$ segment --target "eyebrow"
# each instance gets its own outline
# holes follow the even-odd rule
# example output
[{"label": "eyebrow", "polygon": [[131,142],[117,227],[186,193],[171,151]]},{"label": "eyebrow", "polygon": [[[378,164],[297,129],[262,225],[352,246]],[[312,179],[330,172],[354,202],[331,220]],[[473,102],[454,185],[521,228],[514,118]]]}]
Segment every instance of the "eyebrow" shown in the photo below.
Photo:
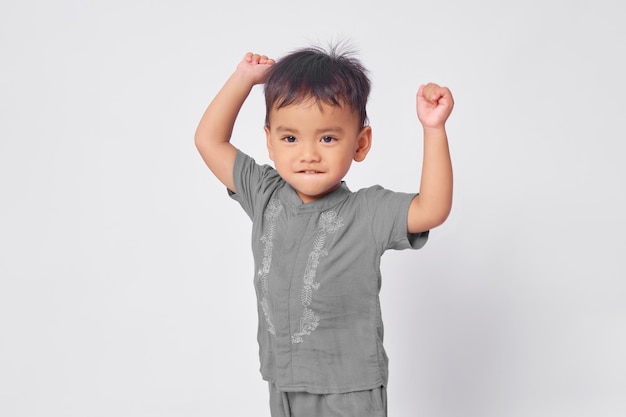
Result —
[{"label": "eyebrow", "polygon": [[[316,134],[327,133],[343,133],[344,129],[340,126],[330,126],[332,127],[327,127],[318,129],[317,128],[315,132]],[[299,132],[296,128],[292,128],[287,126],[281,126],[283,125],[276,127],[276,131],[280,133],[299,133]]]}]

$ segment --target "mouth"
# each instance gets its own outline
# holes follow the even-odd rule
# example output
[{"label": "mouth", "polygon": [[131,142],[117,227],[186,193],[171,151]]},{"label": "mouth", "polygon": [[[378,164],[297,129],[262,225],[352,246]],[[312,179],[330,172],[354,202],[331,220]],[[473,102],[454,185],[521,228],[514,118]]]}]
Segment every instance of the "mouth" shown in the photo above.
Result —
[{"label": "mouth", "polygon": [[307,175],[311,175],[323,173],[321,171],[313,170],[300,170],[302,171],[298,171],[298,173]]}]

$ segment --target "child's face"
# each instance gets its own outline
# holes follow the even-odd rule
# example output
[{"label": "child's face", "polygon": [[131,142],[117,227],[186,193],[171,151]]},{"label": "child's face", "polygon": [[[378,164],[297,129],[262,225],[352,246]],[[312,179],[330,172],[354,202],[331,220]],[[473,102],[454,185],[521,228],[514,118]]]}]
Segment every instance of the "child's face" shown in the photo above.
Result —
[{"label": "child's face", "polygon": [[269,155],[281,177],[293,187],[303,202],[307,203],[318,199],[340,187],[342,180],[348,171],[353,160],[360,162],[364,159],[371,145],[371,130],[370,126],[360,127],[358,116],[349,107],[329,105],[310,100],[295,104],[278,109],[271,110],[269,116],[269,127],[265,128]]}]

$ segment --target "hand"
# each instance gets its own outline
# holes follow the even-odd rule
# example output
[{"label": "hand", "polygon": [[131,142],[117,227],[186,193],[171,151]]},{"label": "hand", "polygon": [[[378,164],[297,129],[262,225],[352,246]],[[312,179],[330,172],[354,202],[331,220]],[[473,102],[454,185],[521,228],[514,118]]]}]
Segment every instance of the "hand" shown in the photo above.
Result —
[{"label": "hand", "polygon": [[264,55],[254,54],[252,52],[248,52],[237,66],[237,71],[254,85],[264,83],[268,71],[271,66],[275,64],[274,60]]},{"label": "hand", "polygon": [[421,85],[417,93],[416,106],[418,118],[422,124],[424,128],[443,128],[454,106],[454,101],[451,93],[449,89],[430,82],[428,85]]}]

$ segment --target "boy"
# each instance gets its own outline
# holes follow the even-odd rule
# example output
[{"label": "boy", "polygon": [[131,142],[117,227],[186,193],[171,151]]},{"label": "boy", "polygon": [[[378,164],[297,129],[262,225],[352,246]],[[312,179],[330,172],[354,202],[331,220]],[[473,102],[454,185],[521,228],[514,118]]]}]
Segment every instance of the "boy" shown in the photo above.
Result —
[{"label": "boy", "polygon": [[[370,90],[370,82],[362,65],[350,55],[308,47],[294,52],[276,62],[263,55],[247,53],[205,112],[196,131],[195,143],[204,161],[253,221],[252,242],[256,273],[255,284],[258,300],[259,324],[258,336],[262,377],[269,382],[271,416],[386,416],[387,358],[382,345],[383,331],[379,301],[380,279],[380,257],[386,249],[421,248],[426,242],[429,230],[443,223],[449,214],[452,198],[452,174],[445,123],[454,106],[450,90],[434,84],[422,85],[417,92],[417,114],[424,130],[424,156],[419,194],[397,193],[375,186],[352,193],[342,180],[353,161],[363,161],[371,147],[372,129],[367,123],[366,104]],[[267,149],[275,167],[262,166],[229,143],[237,114],[254,85],[265,83],[266,112],[265,129]]]}]

